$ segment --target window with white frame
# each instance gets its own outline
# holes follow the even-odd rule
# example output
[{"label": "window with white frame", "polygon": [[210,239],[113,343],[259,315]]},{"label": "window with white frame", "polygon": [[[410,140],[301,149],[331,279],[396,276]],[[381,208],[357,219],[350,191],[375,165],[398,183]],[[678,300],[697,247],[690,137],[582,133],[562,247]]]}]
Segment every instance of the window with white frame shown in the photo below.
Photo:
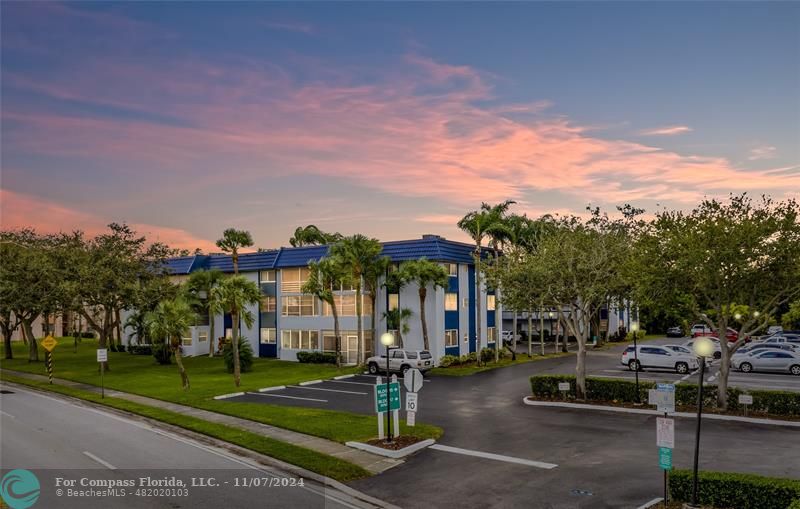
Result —
[{"label": "window with white frame", "polygon": [[260,328],[260,340],[261,344],[276,344],[277,332],[275,328]]},{"label": "window with white frame", "polygon": [[294,296],[282,296],[282,316],[314,316],[317,314],[316,305],[316,297],[312,295],[298,295]]},{"label": "window with white frame", "polygon": [[277,301],[275,296],[262,296],[261,301],[260,311],[266,313],[272,312],[276,312],[276,303]]},{"label": "window with white frame", "polygon": [[390,310],[394,310],[399,308],[399,294],[394,293],[388,295],[388,309]]},{"label": "window with white frame", "polygon": [[[356,316],[356,301],[357,297],[356,294],[345,294],[341,295],[334,295],[334,299],[337,309],[337,314],[340,316]],[[370,299],[364,296],[362,299],[362,315],[367,316],[371,315],[372,311],[371,303]],[[332,307],[327,302],[323,302],[323,316],[333,316]]]},{"label": "window with white frame", "polygon": [[495,343],[496,341],[496,327],[488,327],[487,330],[487,342],[490,343]]},{"label": "window with white frame", "polygon": [[445,347],[454,347],[458,346],[458,329],[450,329],[445,331]]},{"label": "window with white frame", "polygon": [[329,352],[336,353],[336,339],[335,332],[329,330],[327,331],[323,331],[322,335],[323,339],[322,344],[322,348],[324,352]]},{"label": "window with white frame", "polygon": [[447,270],[450,277],[457,277],[458,273],[458,265],[454,263],[443,263],[442,266]]},{"label": "window with white frame", "polygon": [[297,268],[281,269],[281,293],[300,293],[303,285],[308,279],[310,273],[308,267],[301,267]]},{"label": "window with white frame", "polygon": [[198,342],[204,342],[208,340],[208,336],[209,332],[206,330],[200,329],[202,330],[198,330]]},{"label": "window with white frame", "polygon": [[496,296],[494,295],[487,295],[487,310],[490,311],[494,311],[496,308]]},{"label": "window with white frame", "polygon": [[193,342],[191,331],[187,331],[190,333],[187,335],[182,337],[182,345],[187,346],[191,346]]},{"label": "window with white frame", "polygon": [[276,282],[276,270],[261,270],[260,273],[260,283],[272,283]]},{"label": "window with white frame", "polygon": [[445,311],[456,311],[458,308],[458,293],[445,293]]},{"label": "window with white frame", "polygon": [[319,332],[314,330],[282,330],[281,335],[282,339],[281,344],[283,349],[306,350],[317,350],[319,347]]}]

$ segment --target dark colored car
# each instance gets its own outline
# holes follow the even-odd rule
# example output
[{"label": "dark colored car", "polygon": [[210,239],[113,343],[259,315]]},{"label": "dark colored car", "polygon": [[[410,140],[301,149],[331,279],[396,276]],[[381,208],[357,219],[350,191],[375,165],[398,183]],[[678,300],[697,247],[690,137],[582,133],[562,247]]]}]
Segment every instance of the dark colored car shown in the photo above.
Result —
[{"label": "dark colored car", "polygon": [[667,337],[684,337],[684,333],[681,327],[679,326],[675,326],[677,327],[671,327],[667,329],[666,334]]}]

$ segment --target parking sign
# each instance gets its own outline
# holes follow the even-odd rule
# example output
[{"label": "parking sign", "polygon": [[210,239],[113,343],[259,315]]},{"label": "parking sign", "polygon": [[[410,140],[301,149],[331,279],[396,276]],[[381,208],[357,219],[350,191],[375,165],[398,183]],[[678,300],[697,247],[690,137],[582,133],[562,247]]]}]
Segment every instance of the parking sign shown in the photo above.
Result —
[{"label": "parking sign", "polygon": [[406,412],[416,412],[418,409],[418,393],[406,392]]}]

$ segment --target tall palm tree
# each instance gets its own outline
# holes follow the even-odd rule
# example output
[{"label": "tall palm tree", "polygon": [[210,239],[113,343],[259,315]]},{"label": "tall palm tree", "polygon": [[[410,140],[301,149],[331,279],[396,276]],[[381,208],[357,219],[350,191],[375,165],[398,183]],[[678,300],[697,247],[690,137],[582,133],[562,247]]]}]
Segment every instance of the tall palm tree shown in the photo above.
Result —
[{"label": "tall palm tree", "polygon": [[406,281],[417,283],[420,306],[420,316],[424,345],[424,350],[430,350],[430,346],[426,319],[425,306],[428,287],[432,286],[435,292],[437,287],[445,288],[448,284],[449,274],[440,264],[430,261],[423,257],[417,260],[405,262],[400,266],[401,277]]},{"label": "tall palm tree", "polygon": [[339,263],[347,267],[352,280],[356,285],[356,311],[358,323],[358,347],[357,356],[359,365],[366,360],[365,354],[362,319],[363,308],[362,303],[362,291],[363,285],[362,278],[372,270],[374,265],[380,263],[382,247],[377,239],[369,238],[361,234],[356,234],[345,238],[330,247],[330,256],[337,258]]},{"label": "tall palm tree", "polygon": [[333,243],[340,240],[344,237],[338,232],[328,233],[321,230],[316,226],[312,224],[305,227],[296,227],[293,237],[291,237],[289,241],[291,246],[298,247],[309,245],[323,245]]},{"label": "tall palm tree", "polygon": [[[495,261],[499,260],[499,256],[500,246],[507,243],[513,235],[511,228],[507,220],[507,212],[509,208],[515,201],[508,200],[500,204],[492,206],[483,203],[482,207],[489,215],[492,219],[492,226],[486,231],[489,238],[489,243],[493,251]],[[499,362],[500,349],[502,345],[502,318],[501,316],[500,338],[495,338],[495,361]],[[496,290],[496,294],[501,294],[502,290],[499,286]]]},{"label": "tall palm tree", "polygon": [[251,235],[248,231],[229,228],[224,231],[222,237],[216,241],[216,245],[224,252],[231,254],[233,263],[234,274],[238,275],[238,270],[239,250],[240,248],[253,246],[253,240]]},{"label": "tall palm tree", "polygon": [[215,336],[214,311],[215,304],[212,301],[212,290],[221,283],[224,277],[223,273],[218,270],[215,269],[211,270],[204,270],[191,273],[184,287],[184,293],[186,293],[187,300],[203,311],[208,316],[209,326],[209,357],[213,357],[214,353]]},{"label": "tall palm tree", "polygon": [[338,309],[336,301],[336,293],[344,283],[349,282],[349,274],[346,267],[341,264],[339,258],[325,257],[316,262],[314,261],[309,262],[309,278],[301,289],[302,293],[311,294],[330,305],[334,320],[335,350],[337,367],[341,366],[341,338]]},{"label": "tall palm tree", "polygon": [[403,349],[403,334],[407,334],[410,329],[408,321],[413,314],[412,310],[405,308],[395,308],[384,312],[383,317],[387,323],[387,327],[391,330],[397,330],[398,338],[398,347]]},{"label": "tall palm tree", "polygon": [[[473,254],[475,269],[476,345],[476,351],[479,351],[482,340],[481,329],[482,325],[481,314],[481,278],[482,244],[484,240],[493,230],[499,228],[498,213],[503,214],[514,201],[508,200],[499,205],[491,206],[483,202],[479,210],[469,212],[457,223],[458,227],[470,236],[475,243],[475,248]],[[477,360],[480,362],[480,355]]]},{"label": "tall palm tree", "polygon": [[373,340],[378,337],[377,325],[377,311],[376,306],[378,295],[380,288],[380,277],[386,276],[391,266],[391,260],[387,257],[381,257],[373,264],[367,267],[367,271],[364,275],[364,288],[371,304],[371,324]]},{"label": "tall palm tree", "polygon": [[168,345],[174,354],[181,378],[183,390],[188,390],[190,386],[189,378],[182,361],[181,346],[183,334],[195,323],[196,315],[190,304],[186,300],[179,297],[175,299],[163,301],[158,305],[154,311],[149,312],[146,316],[145,322],[150,335],[163,341]]},{"label": "tall palm tree", "polygon": [[253,305],[259,302],[261,297],[261,292],[257,284],[241,276],[237,275],[223,279],[221,283],[211,289],[211,302],[214,313],[221,312],[230,313],[232,318],[232,347],[234,366],[234,383],[237,388],[240,384],[239,335],[239,324],[241,319],[247,327],[251,327],[254,321],[254,315],[247,309],[247,305]]}]

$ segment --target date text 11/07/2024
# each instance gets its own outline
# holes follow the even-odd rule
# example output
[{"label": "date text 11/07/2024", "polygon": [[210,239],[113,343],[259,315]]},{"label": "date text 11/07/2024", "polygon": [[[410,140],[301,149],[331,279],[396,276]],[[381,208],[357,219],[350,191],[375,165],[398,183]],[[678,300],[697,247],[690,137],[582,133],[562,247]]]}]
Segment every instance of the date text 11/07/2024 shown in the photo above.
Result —
[{"label": "date text 11/07/2024", "polygon": [[174,477],[159,478],[143,477],[136,479],[72,479],[61,477],[55,477],[55,485],[66,487],[102,487],[106,488],[129,487],[174,487],[178,488],[193,487],[217,487],[222,485],[247,488],[254,487],[304,487],[304,478],[276,477],[263,477],[237,477],[227,480],[218,480],[214,477],[191,477],[188,483],[182,479]]}]

